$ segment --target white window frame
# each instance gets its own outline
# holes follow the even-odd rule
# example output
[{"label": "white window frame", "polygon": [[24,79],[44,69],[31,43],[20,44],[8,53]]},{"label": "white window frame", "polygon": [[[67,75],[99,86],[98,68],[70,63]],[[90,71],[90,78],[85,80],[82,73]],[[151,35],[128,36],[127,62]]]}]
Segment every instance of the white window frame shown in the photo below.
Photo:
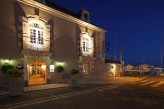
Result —
[{"label": "white window frame", "polygon": [[93,38],[91,38],[91,36],[87,33],[82,33],[81,36],[80,41],[81,43],[80,44],[81,48],[82,56],[93,56],[94,45]]},{"label": "white window frame", "polygon": [[[43,29],[42,29],[35,27],[30,26],[29,30],[30,28],[29,33],[30,31],[30,46],[32,47],[29,47],[33,50],[43,50],[44,48],[44,33]],[[33,40],[35,40],[35,42],[32,41],[31,30],[35,30],[36,31],[35,35],[36,34],[34,38],[33,36]],[[39,36],[39,30],[40,32],[40,39]],[[42,37],[41,35],[42,33]],[[41,40],[41,44],[40,42]]]},{"label": "white window frame", "polygon": [[82,44],[83,43],[82,47],[82,51],[86,53],[87,55],[89,52],[89,45],[90,43],[88,39],[87,38],[83,38]]}]

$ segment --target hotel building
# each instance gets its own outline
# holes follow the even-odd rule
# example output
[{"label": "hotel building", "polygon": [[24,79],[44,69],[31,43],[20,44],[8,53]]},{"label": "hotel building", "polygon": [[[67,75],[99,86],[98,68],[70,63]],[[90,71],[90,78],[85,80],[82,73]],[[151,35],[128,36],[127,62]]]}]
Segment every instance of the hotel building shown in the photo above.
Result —
[{"label": "hotel building", "polygon": [[[105,64],[105,57],[104,53],[105,45],[104,47],[105,37],[105,30],[91,23],[90,13],[87,10],[81,9],[79,13],[73,12],[55,3],[51,0],[2,0],[0,4],[0,53],[0,67],[7,62],[14,66],[22,66],[24,73],[24,80],[27,85],[37,84],[37,80],[39,77],[44,82],[38,84],[44,84],[53,81],[56,72],[55,70],[56,66],[61,65],[65,68],[65,72],[69,73],[71,69],[75,68],[79,70],[83,74],[87,75],[89,79],[90,78],[97,78],[102,75],[107,69],[107,64]],[[1,76],[2,74],[1,70],[0,72]]]}]

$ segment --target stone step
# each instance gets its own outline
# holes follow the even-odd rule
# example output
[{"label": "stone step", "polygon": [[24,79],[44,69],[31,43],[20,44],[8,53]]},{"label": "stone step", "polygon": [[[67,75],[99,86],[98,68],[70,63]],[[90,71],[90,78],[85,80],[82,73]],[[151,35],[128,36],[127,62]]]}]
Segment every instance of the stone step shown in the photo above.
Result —
[{"label": "stone step", "polygon": [[45,83],[45,79],[43,78],[38,78],[34,79],[30,79],[30,85],[40,84],[44,84]]}]

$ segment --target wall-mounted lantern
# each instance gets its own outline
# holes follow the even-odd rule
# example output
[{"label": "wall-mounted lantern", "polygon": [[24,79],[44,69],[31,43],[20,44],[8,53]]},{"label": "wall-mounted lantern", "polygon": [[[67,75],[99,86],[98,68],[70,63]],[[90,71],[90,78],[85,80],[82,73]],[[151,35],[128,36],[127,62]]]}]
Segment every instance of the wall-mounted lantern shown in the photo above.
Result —
[{"label": "wall-mounted lantern", "polygon": [[4,62],[5,63],[10,63],[10,60],[9,59],[5,59]]},{"label": "wall-mounted lantern", "polygon": [[56,62],[56,66],[64,66],[64,63],[62,62]]}]

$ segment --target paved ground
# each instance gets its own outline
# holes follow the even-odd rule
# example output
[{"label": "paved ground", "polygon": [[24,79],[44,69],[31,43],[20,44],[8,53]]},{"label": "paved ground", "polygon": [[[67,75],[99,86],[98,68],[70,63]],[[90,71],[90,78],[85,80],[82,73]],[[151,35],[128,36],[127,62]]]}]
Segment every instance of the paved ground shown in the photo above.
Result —
[{"label": "paved ground", "polygon": [[[49,89],[58,88],[67,87],[70,85],[68,84],[62,83],[64,84],[60,83],[61,84],[58,83],[56,84],[48,84],[38,85],[28,86],[24,87],[24,92],[35,91]],[[0,92],[0,96],[3,95],[9,94],[9,90],[7,89],[3,90],[5,89],[1,89]]]},{"label": "paved ground", "polygon": [[69,87],[59,88],[57,88],[46,90],[27,92],[22,96],[20,97],[11,97],[7,95],[0,96],[0,108],[18,108],[27,109],[31,108],[35,109],[43,109],[48,107],[50,109],[65,109],[66,106],[67,108],[68,109],[73,109],[77,108],[82,109],[86,108],[89,109],[93,108],[96,109],[105,109],[110,107],[110,109],[127,109],[131,107],[135,109],[164,109],[163,105],[164,91],[164,77],[140,76],[138,77],[124,77],[106,78],[106,80],[81,81],[81,83],[86,83],[85,85],[81,85],[79,88],[73,89]]},{"label": "paved ground", "polygon": [[17,108],[20,109],[31,109],[29,108],[36,109],[43,109],[47,108],[52,109],[132,109],[164,109],[164,104],[163,106],[164,100],[164,93],[157,93],[156,91],[145,88],[129,86],[119,86],[121,87],[111,89],[105,88],[107,89],[101,89],[92,91],[87,93],[83,93],[78,95],[70,96],[58,99],[51,100],[46,102],[36,103],[37,104],[30,105],[23,107]]},{"label": "paved ground", "polygon": [[[81,79],[79,82],[79,84],[83,84],[92,83],[97,84],[95,83],[99,84],[108,83],[112,84],[110,83],[114,84],[125,83],[137,81],[141,79],[142,78],[132,77],[111,77],[109,78],[104,79],[106,80],[98,79],[94,80],[86,79]],[[53,84],[48,84],[38,85],[28,86],[24,87],[24,92],[35,91],[49,89],[57,88],[68,87],[69,85],[69,83],[65,84],[67,83],[57,83]],[[0,88],[0,95],[2,95],[9,94],[9,90],[8,89]]]},{"label": "paved ground", "polygon": [[29,105],[39,102],[44,102],[45,100],[47,101],[49,99],[61,97],[68,95],[71,95],[78,94],[90,91],[108,86],[114,86],[111,84],[89,84],[85,85],[81,85],[77,88],[73,88],[69,87],[61,88],[52,89],[37,91],[27,92],[23,94],[25,95],[16,97],[10,97],[10,95],[6,95],[0,96],[0,108],[5,107],[3,108],[15,107],[19,107],[19,105],[25,104]]}]

